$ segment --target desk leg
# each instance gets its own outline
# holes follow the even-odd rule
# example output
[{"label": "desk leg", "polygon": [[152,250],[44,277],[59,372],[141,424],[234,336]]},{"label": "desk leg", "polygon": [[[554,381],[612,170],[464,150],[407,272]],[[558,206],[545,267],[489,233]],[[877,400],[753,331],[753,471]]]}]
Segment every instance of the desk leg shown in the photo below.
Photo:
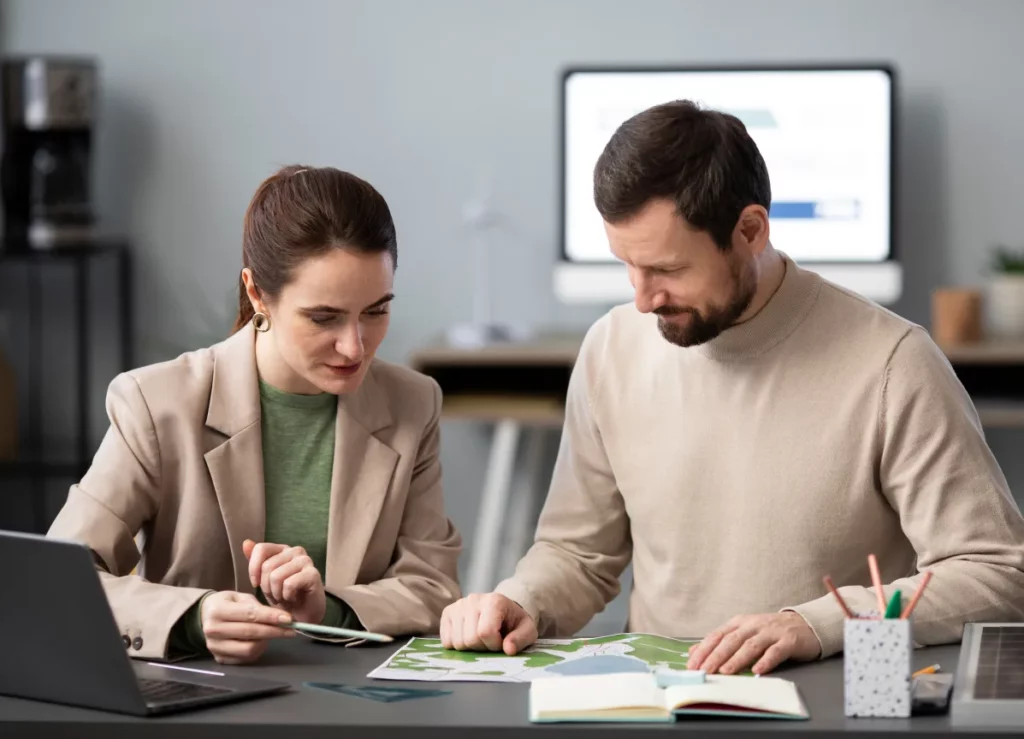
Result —
[{"label": "desk leg", "polygon": [[536,517],[542,505],[550,478],[543,474],[547,441],[550,437],[549,430],[541,425],[526,430],[524,457],[519,479],[510,500],[507,521],[501,572],[512,574],[518,561],[526,554],[533,541],[536,524]]},{"label": "desk leg", "polygon": [[503,521],[507,508],[520,431],[520,423],[510,420],[503,420],[497,424],[494,432],[472,546],[472,552],[464,594],[489,592],[497,584],[494,580],[497,556],[503,533]]}]

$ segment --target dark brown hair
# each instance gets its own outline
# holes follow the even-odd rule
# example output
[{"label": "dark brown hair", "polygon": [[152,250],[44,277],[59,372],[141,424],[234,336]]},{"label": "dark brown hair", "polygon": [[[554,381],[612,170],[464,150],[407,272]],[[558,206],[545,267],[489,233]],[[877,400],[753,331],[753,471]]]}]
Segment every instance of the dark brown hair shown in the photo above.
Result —
[{"label": "dark brown hair", "polygon": [[676,204],[678,212],[692,227],[708,232],[721,250],[730,248],[732,232],[743,209],[752,203],[770,208],[771,192],[768,171],[760,152],[741,121],[734,115],[703,109],[691,101],[679,100],[652,107],[633,116],[619,126],[600,155],[594,171],[594,197],[597,208],[606,222],[617,223],[632,217],[654,198],[669,198]]},{"label": "dark brown hair", "polygon": [[[252,269],[254,283],[262,295],[273,300],[290,280],[294,269],[305,259],[323,254],[333,248],[348,248],[363,252],[390,254],[393,267],[397,267],[397,246],[396,231],[388,205],[380,193],[367,182],[352,174],[330,167],[315,168],[291,164],[281,169],[261,183],[251,200],[244,217],[242,252],[243,267]],[[240,276],[239,281],[239,308],[233,331],[237,331],[253,318],[254,312]]]}]

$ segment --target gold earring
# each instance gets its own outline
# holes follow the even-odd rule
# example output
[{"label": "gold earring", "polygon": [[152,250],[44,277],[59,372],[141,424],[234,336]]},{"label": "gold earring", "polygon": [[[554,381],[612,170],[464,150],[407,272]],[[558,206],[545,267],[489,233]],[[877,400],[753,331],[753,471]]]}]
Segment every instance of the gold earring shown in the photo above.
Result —
[{"label": "gold earring", "polygon": [[252,318],[252,323],[256,331],[261,332],[267,332],[270,328],[270,320],[269,316],[261,312],[255,312]]}]

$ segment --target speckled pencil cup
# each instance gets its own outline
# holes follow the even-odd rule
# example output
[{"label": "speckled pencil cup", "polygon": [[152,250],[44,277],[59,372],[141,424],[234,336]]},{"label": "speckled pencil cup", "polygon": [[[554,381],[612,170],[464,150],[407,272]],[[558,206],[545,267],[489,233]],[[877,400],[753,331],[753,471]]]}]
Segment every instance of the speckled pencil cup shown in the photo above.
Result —
[{"label": "speckled pencil cup", "polygon": [[907,619],[846,619],[844,629],[844,681],[845,713],[846,717],[909,717],[911,713],[911,661],[913,645],[911,620]]}]

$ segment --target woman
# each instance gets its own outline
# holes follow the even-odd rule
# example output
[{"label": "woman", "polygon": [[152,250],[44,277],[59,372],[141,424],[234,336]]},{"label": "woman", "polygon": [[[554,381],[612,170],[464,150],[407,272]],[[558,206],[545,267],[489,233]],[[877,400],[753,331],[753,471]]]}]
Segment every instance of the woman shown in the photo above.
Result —
[{"label": "woman", "polygon": [[[85,542],[91,548],[128,651],[133,657],[172,659],[208,651],[221,663],[243,663],[258,659],[268,639],[295,634],[279,625],[292,620],[359,627],[391,634],[437,632],[442,608],[459,597],[456,568],[462,540],[443,512],[438,425],[441,391],[432,379],[374,358],[387,330],[397,252],[395,228],[386,201],[368,182],[336,169],[289,166],[260,185],[245,214],[239,313],[233,335],[217,345],[118,376],[110,386],[106,404],[111,425],[86,475],[72,490],[48,535]],[[141,561],[135,537],[144,534]]]}]

